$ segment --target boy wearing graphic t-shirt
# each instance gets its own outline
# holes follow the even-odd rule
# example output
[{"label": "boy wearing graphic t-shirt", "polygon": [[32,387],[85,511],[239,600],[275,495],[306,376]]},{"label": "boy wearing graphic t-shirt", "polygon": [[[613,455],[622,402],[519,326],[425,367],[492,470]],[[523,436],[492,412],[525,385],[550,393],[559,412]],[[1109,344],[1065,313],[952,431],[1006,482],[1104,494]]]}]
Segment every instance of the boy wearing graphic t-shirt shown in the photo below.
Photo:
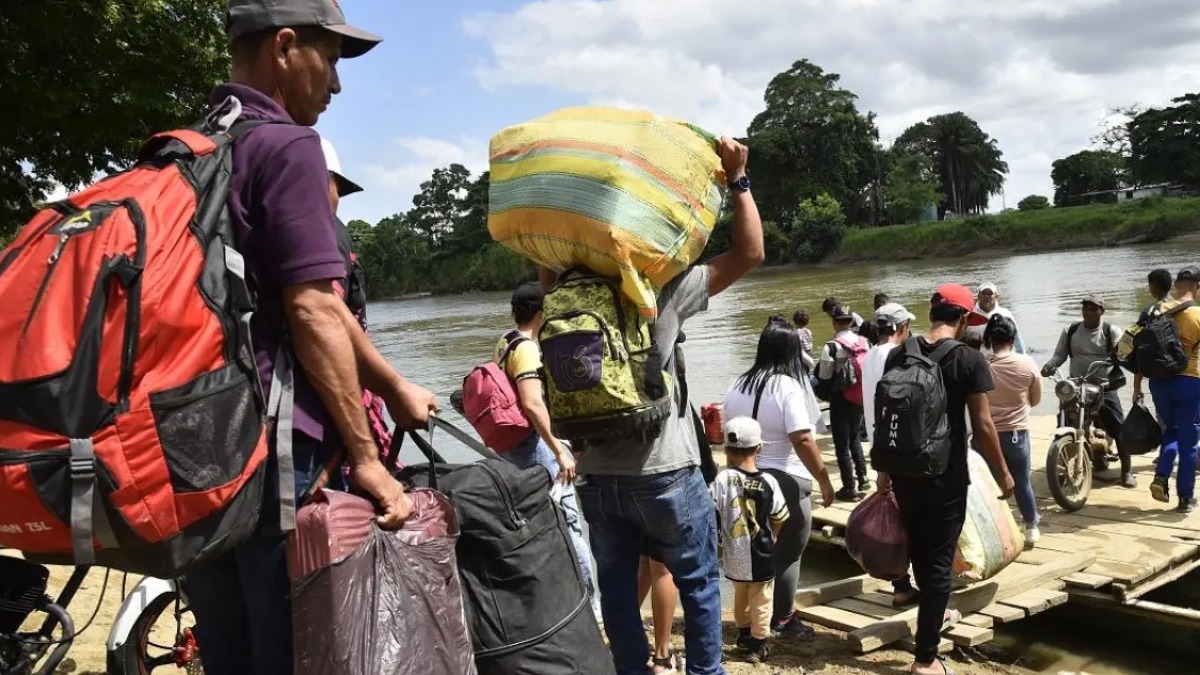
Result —
[{"label": "boy wearing graphic t-shirt", "polygon": [[766,645],[773,609],[773,591],[774,577],[772,557],[775,538],[790,514],[777,479],[757,469],[756,457],[762,447],[762,430],[757,421],[749,417],[737,417],[726,423],[725,436],[728,468],[719,473],[711,487],[720,526],[722,549],[722,568],[726,577],[732,581],[735,591],[734,615],[739,634],[737,646],[746,652],[753,663],[765,662],[769,653]]}]

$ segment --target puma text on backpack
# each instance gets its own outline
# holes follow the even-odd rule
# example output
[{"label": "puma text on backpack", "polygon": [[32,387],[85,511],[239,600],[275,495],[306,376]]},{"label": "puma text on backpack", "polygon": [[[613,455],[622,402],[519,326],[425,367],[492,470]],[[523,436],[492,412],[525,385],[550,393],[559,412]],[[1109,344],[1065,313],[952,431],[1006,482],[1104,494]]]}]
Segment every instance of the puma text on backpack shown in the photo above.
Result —
[{"label": "puma text on backpack", "polygon": [[939,362],[962,344],[951,339],[939,345],[928,358],[923,355],[917,338],[911,338],[903,345],[903,357],[899,363],[885,372],[876,389],[876,424],[874,441],[871,453],[872,467],[878,471],[901,476],[918,477],[937,477],[947,469],[951,449],[951,437],[947,409],[947,396]]},{"label": "puma text on backpack", "polygon": [[1190,356],[1184,348],[1173,316],[1193,306],[1190,300],[1162,313],[1157,306],[1151,310],[1141,328],[1134,337],[1132,360],[1138,371],[1145,377],[1153,379],[1171,378],[1186,369]]},{"label": "puma text on backpack", "polygon": [[546,378],[547,400],[556,435],[580,443],[616,437],[650,439],[658,434],[672,409],[672,384],[653,341],[651,323],[641,317],[635,305],[624,297],[619,290],[620,281],[597,276],[589,272],[572,270],[564,274],[544,298],[545,320],[539,332]]},{"label": "puma text on backpack", "polygon": [[248,333],[248,318],[253,307],[241,257],[235,249],[227,206],[233,137],[256,123],[235,124],[231,132],[173,131],[152,136],[140,153],[137,164],[37,213],[0,257],[0,297],[5,298],[0,318],[0,543],[41,562],[100,565],[162,577],[177,576],[190,565],[221,555],[251,535],[258,521],[267,448],[266,413]]},{"label": "puma text on backpack", "polygon": [[487,446],[499,452],[508,452],[530,436],[533,428],[522,407],[513,383],[504,366],[507,359],[520,344],[531,340],[514,331],[506,336],[508,344],[497,363],[490,361],[474,368],[463,380],[463,415],[470,422]]},{"label": "puma text on backpack", "polygon": [[863,405],[862,376],[862,369],[868,349],[864,338],[856,337],[851,343],[836,339],[828,343],[827,348],[833,350],[834,358],[834,366],[831,386],[833,391],[840,391],[847,401],[859,406]]}]

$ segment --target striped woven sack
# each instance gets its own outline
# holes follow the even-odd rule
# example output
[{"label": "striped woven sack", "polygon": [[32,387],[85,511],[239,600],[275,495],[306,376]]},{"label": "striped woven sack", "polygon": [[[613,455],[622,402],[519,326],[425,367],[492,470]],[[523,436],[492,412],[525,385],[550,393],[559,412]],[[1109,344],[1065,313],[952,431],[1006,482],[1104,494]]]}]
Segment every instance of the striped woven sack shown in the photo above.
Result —
[{"label": "striped woven sack", "polygon": [[1000,499],[1000,491],[985,459],[977,452],[969,450],[967,454],[971,484],[968,491],[966,520],[959,538],[958,549],[953,569],[956,576],[968,581],[977,581],[992,578],[1017,558],[1024,549],[1024,534],[1018,526],[1008,502]]},{"label": "striped woven sack", "polygon": [[649,113],[593,107],[563,109],[547,116],[502,130],[492,138],[490,148],[489,232],[495,241],[556,272],[582,266],[597,274],[622,280],[621,290],[646,318],[656,316],[656,292],[700,257],[718,217],[726,182],[713,135],[693,126]]}]

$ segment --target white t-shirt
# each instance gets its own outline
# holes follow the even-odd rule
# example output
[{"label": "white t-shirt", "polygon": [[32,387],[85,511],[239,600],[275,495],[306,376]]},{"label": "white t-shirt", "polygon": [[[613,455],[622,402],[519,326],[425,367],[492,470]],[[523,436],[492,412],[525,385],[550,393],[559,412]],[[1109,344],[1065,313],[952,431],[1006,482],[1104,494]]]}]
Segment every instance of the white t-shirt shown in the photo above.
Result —
[{"label": "white t-shirt", "polygon": [[[810,412],[807,389],[791,376],[774,375],[767,379],[757,418],[762,428],[763,448],[757,460],[758,467],[784,471],[788,474],[812,480],[812,476],[795,452],[788,435],[798,431],[814,431],[813,417]],[[742,392],[737,381],[726,393],[723,406],[725,419],[730,420],[736,417],[752,416],[756,391]]]},{"label": "white t-shirt", "polygon": [[863,396],[864,418],[869,439],[874,439],[875,419],[875,400],[876,388],[884,373],[888,354],[896,345],[889,343],[885,343],[871,348],[866,356],[862,371],[863,377]]}]

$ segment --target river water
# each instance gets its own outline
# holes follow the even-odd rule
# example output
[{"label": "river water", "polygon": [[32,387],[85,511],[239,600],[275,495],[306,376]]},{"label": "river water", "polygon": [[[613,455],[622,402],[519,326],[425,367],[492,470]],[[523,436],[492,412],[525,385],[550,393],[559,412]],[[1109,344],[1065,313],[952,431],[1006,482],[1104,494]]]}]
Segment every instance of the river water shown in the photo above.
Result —
[{"label": "river water", "polygon": [[[918,315],[917,329],[925,327],[928,301],[936,286],[952,281],[974,288],[987,281],[998,285],[1002,304],[1014,312],[1026,343],[1039,364],[1050,356],[1063,329],[1079,318],[1081,298],[1087,294],[1101,294],[1107,302],[1105,320],[1123,327],[1133,322],[1149,298],[1144,277],[1152,268],[1163,267],[1174,271],[1200,260],[1190,247],[1196,242],[1178,240],[1157,244],[1024,255],[993,254],[951,259],[791,268],[762,271],[740,282],[710,302],[709,310],[687,322],[685,347],[692,398],[698,403],[721,400],[728,385],[751,364],[759,332],[770,315],[779,312],[789,317],[797,307],[808,310],[818,345],[831,336],[830,322],[819,310],[822,299],[834,296],[869,318],[873,294],[883,291]],[[382,352],[409,379],[427,386],[441,397],[447,419],[466,426],[449,408],[448,396],[470,369],[488,357],[500,334],[511,327],[507,293],[478,293],[373,303],[369,309],[372,337]],[[1040,672],[1062,672],[1086,668],[1088,673],[1150,673],[1139,659],[1126,661],[1118,655],[1088,651],[1075,640],[1068,650],[1054,648],[1054,639],[1034,640],[1021,639],[1022,651],[1054,652],[1053,667]],[[847,575],[850,569],[835,555],[813,566],[806,581],[815,582]],[[468,459],[467,451],[443,438],[434,442],[452,461]],[[1039,413],[1054,413],[1054,399],[1048,390]],[[411,447],[406,446],[405,461],[415,461]]]}]

